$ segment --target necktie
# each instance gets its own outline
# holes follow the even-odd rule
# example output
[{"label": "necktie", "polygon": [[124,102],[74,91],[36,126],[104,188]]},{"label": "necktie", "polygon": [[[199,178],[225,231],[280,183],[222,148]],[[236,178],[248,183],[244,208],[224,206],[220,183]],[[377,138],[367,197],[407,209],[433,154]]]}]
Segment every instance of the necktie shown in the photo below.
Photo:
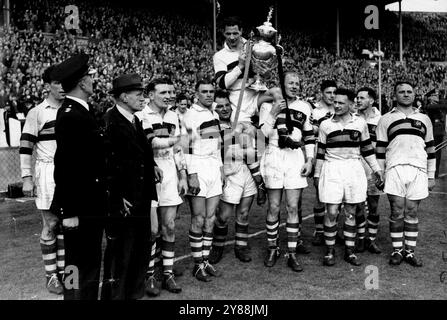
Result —
[{"label": "necktie", "polygon": [[135,130],[137,130],[137,126],[136,122],[137,122],[135,115],[132,120],[132,124]]}]

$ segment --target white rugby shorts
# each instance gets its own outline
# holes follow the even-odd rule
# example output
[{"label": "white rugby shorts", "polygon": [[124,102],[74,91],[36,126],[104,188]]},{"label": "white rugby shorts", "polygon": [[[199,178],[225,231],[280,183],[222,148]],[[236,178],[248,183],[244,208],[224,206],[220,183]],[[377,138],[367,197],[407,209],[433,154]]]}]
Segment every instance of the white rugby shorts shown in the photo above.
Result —
[{"label": "white rugby shorts", "polygon": [[158,206],[175,206],[180,205],[183,201],[179,194],[177,186],[178,186],[178,178],[176,166],[173,158],[154,158],[157,165],[163,172],[163,179],[159,189],[157,187]]},{"label": "white rugby shorts", "polygon": [[365,158],[361,158],[361,161],[364,168],[367,179],[367,195],[373,195],[371,196],[380,195],[384,193],[377,188],[375,183],[376,181],[371,168],[370,168],[368,164],[364,159]]},{"label": "white rugby shorts", "polygon": [[321,202],[329,204],[339,204],[343,202],[353,204],[364,202],[366,200],[367,184],[367,180],[364,169],[359,159],[347,159],[339,160],[324,161],[319,181],[319,197]]},{"label": "white rugby shorts", "polygon": [[193,160],[198,162],[196,166],[199,169],[197,173],[199,182],[200,192],[196,196],[200,197],[211,198],[222,194],[222,185],[220,163],[218,160],[212,157],[204,157]]},{"label": "white rugby shorts", "polygon": [[45,162],[37,160],[36,159],[35,170],[36,199],[35,201],[37,209],[42,210],[49,210],[53,199],[55,187],[54,176],[54,162]]},{"label": "white rugby shorts", "polygon": [[241,199],[255,195],[257,192],[257,188],[250,171],[246,165],[242,164],[237,172],[233,174],[226,176],[225,183],[221,197],[221,200],[231,204],[239,204]]},{"label": "white rugby shorts", "polygon": [[289,148],[281,149],[278,147],[269,145],[266,149],[261,159],[260,170],[267,189],[301,189],[308,186],[307,179],[306,177],[301,176],[301,170],[305,162],[303,153],[300,148],[293,150]]},{"label": "white rugby shorts", "polygon": [[[239,115],[238,121],[243,122],[251,122],[251,117],[257,113],[258,107],[258,98],[260,94],[259,92],[249,89],[245,89],[241,105],[241,109]],[[231,119],[233,123],[236,112],[236,108],[241,90],[236,90],[234,91],[230,91],[230,96],[229,96],[233,111]]]},{"label": "white rugby shorts", "polygon": [[398,165],[386,170],[385,175],[385,183],[384,192],[388,194],[394,195],[406,198],[410,200],[421,200],[429,196],[428,187],[428,178],[427,173],[420,168],[410,165]]}]

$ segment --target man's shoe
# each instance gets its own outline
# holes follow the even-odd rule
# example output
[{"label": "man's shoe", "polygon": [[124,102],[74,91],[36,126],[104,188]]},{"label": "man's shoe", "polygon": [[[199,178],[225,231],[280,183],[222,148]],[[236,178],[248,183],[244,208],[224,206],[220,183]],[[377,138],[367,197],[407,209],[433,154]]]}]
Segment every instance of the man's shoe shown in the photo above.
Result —
[{"label": "man's shoe", "polygon": [[356,255],[354,254],[353,250],[349,249],[346,249],[345,252],[344,260],[352,265],[356,266],[360,266],[362,263],[358,261],[358,259]]},{"label": "man's shoe", "polygon": [[369,240],[371,239],[366,239],[365,245],[367,249],[370,253],[379,254],[382,252],[380,248],[379,248],[375,242],[376,241]]},{"label": "man's shoe", "polygon": [[204,269],[207,274],[211,276],[217,277],[221,277],[222,275],[223,274],[219,271],[207,261],[204,261]]},{"label": "man's shoe", "polygon": [[212,246],[212,247],[209,254],[208,261],[213,264],[215,264],[219,262],[222,258],[224,249],[224,246]]},{"label": "man's shoe", "polygon": [[176,284],[174,277],[174,274],[172,273],[168,274],[166,274],[164,275],[163,288],[173,293],[179,293],[183,290]]},{"label": "man's shoe", "polygon": [[404,258],[405,262],[406,262],[415,267],[422,267],[423,265],[422,261],[419,260],[415,257],[414,252],[413,250],[405,250],[405,254]]},{"label": "man's shoe", "polygon": [[328,266],[333,266],[335,263],[335,252],[334,248],[328,248],[327,251],[326,255],[324,257],[323,261],[323,265]]},{"label": "man's shoe", "polygon": [[47,282],[46,286],[49,292],[58,295],[63,294],[64,290],[63,286],[60,281],[57,274],[55,273],[54,273],[49,277],[47,277]]},{"label": "man's shoe", "polygon": [[199,263],[201,264],[196,264],[193,269],[193,271],[192,273],[194,277],[200,281],[207,282],[211,281],[211,279],[209,275],[205,272],[203,263]]},{"label": "man's shoe", "polygon": [[148,296],[154,297],[159,295],[160,293],[160,289],[158,288],[158,284],[156,279],[154,275],[150,275],[152,276],[147,277],[145,281],[145,290]]},{"label": "man's shoe", "polygon": [[400,265],[403,259],[403,249],[394,249],[394,250],[391,254],[391,256],[389,262],[390,265]]},{"label": "man's shoe", "polygon": [[314,237],[312,243],[312,245],[317,246],[323,246],[325,244],[324,233],[322,232],[315,232]]},{"label": "man's shoe", "polygon": [[279,248],[274,248],[276,249],[270,249],[269,248],[268,253],[264,261],[264,265],[267,267],[273,267],[275,264],[280,254],[279,252]]},{"label": "man's shoe", "polygon": [[361,253],[365,251],[365,240],[364,238],[362,239],[358,239],[357,242],[355,249],[356,254],[357,253]]},{"label": "man's shoe", "polygon": [[299,254],[309,254],[311,251],[305,246],[303,241],[301,240],[300,240],[297,245],[296,248],[296,253]]},{"label": "man's shoe", "polygon": [[288,259],[287,263],[288,267],[290,267],[293,271],[298,272],[304,271],[301,265],[299,263],[296,257],[296,254],[294,253],[288,253]]},{"label": "man's shoe", "polygon": [[240,261],[245,262],[249,262],[253,259],[250,257],[250,253],[248,247],[249,246],[242,246],[240,247],[235,247],[234,252],[235,250],[235,255]]}]

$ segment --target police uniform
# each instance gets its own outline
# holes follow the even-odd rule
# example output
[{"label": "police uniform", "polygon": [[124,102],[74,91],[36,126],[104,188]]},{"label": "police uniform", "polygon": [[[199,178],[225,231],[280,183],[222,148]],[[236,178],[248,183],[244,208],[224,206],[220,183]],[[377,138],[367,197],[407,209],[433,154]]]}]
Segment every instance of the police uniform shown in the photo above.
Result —
[{"label": "police uniform", "polygon": [[[104,140],[94,116],[92,108],[86,101],[71,96],[69,91],[56,116],[55,132],[57,145],[54,162],[55,162],[54,177],[56,186],[52,207],[62,219],[78,217],[80,223],[74,228],[64,228],[66,266],[76,267],[76,269],[66,268],[66,277],[74,277],[73,272],[77,271],[79,282],[78,287],[65,280],[64,299],[70,299],[93,300],[97,299],[101,264],[101,250],[103,230],[107,199],[105,175],[105,159]],[[57,66],[57,80],[61,82],[64,89],[71,88],[84,76],[88,74],[88,56],[84,54],[79,54],[68,59]]]}]

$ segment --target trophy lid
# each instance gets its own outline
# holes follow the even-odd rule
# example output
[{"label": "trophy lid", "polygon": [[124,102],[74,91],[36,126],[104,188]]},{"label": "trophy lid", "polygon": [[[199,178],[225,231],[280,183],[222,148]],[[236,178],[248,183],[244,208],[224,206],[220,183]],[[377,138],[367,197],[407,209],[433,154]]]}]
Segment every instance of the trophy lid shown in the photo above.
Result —
[{"label": "trophy lid", "polygon": [[264,22],[263,25],[257,27],[257,29],[259,32],[261,36],[265,36],[269,37],[274,35],[278,31],[271,25],[273,24],[269,21],[272,17],[273,7],[271,7],[268,14],[267,21]]}]

